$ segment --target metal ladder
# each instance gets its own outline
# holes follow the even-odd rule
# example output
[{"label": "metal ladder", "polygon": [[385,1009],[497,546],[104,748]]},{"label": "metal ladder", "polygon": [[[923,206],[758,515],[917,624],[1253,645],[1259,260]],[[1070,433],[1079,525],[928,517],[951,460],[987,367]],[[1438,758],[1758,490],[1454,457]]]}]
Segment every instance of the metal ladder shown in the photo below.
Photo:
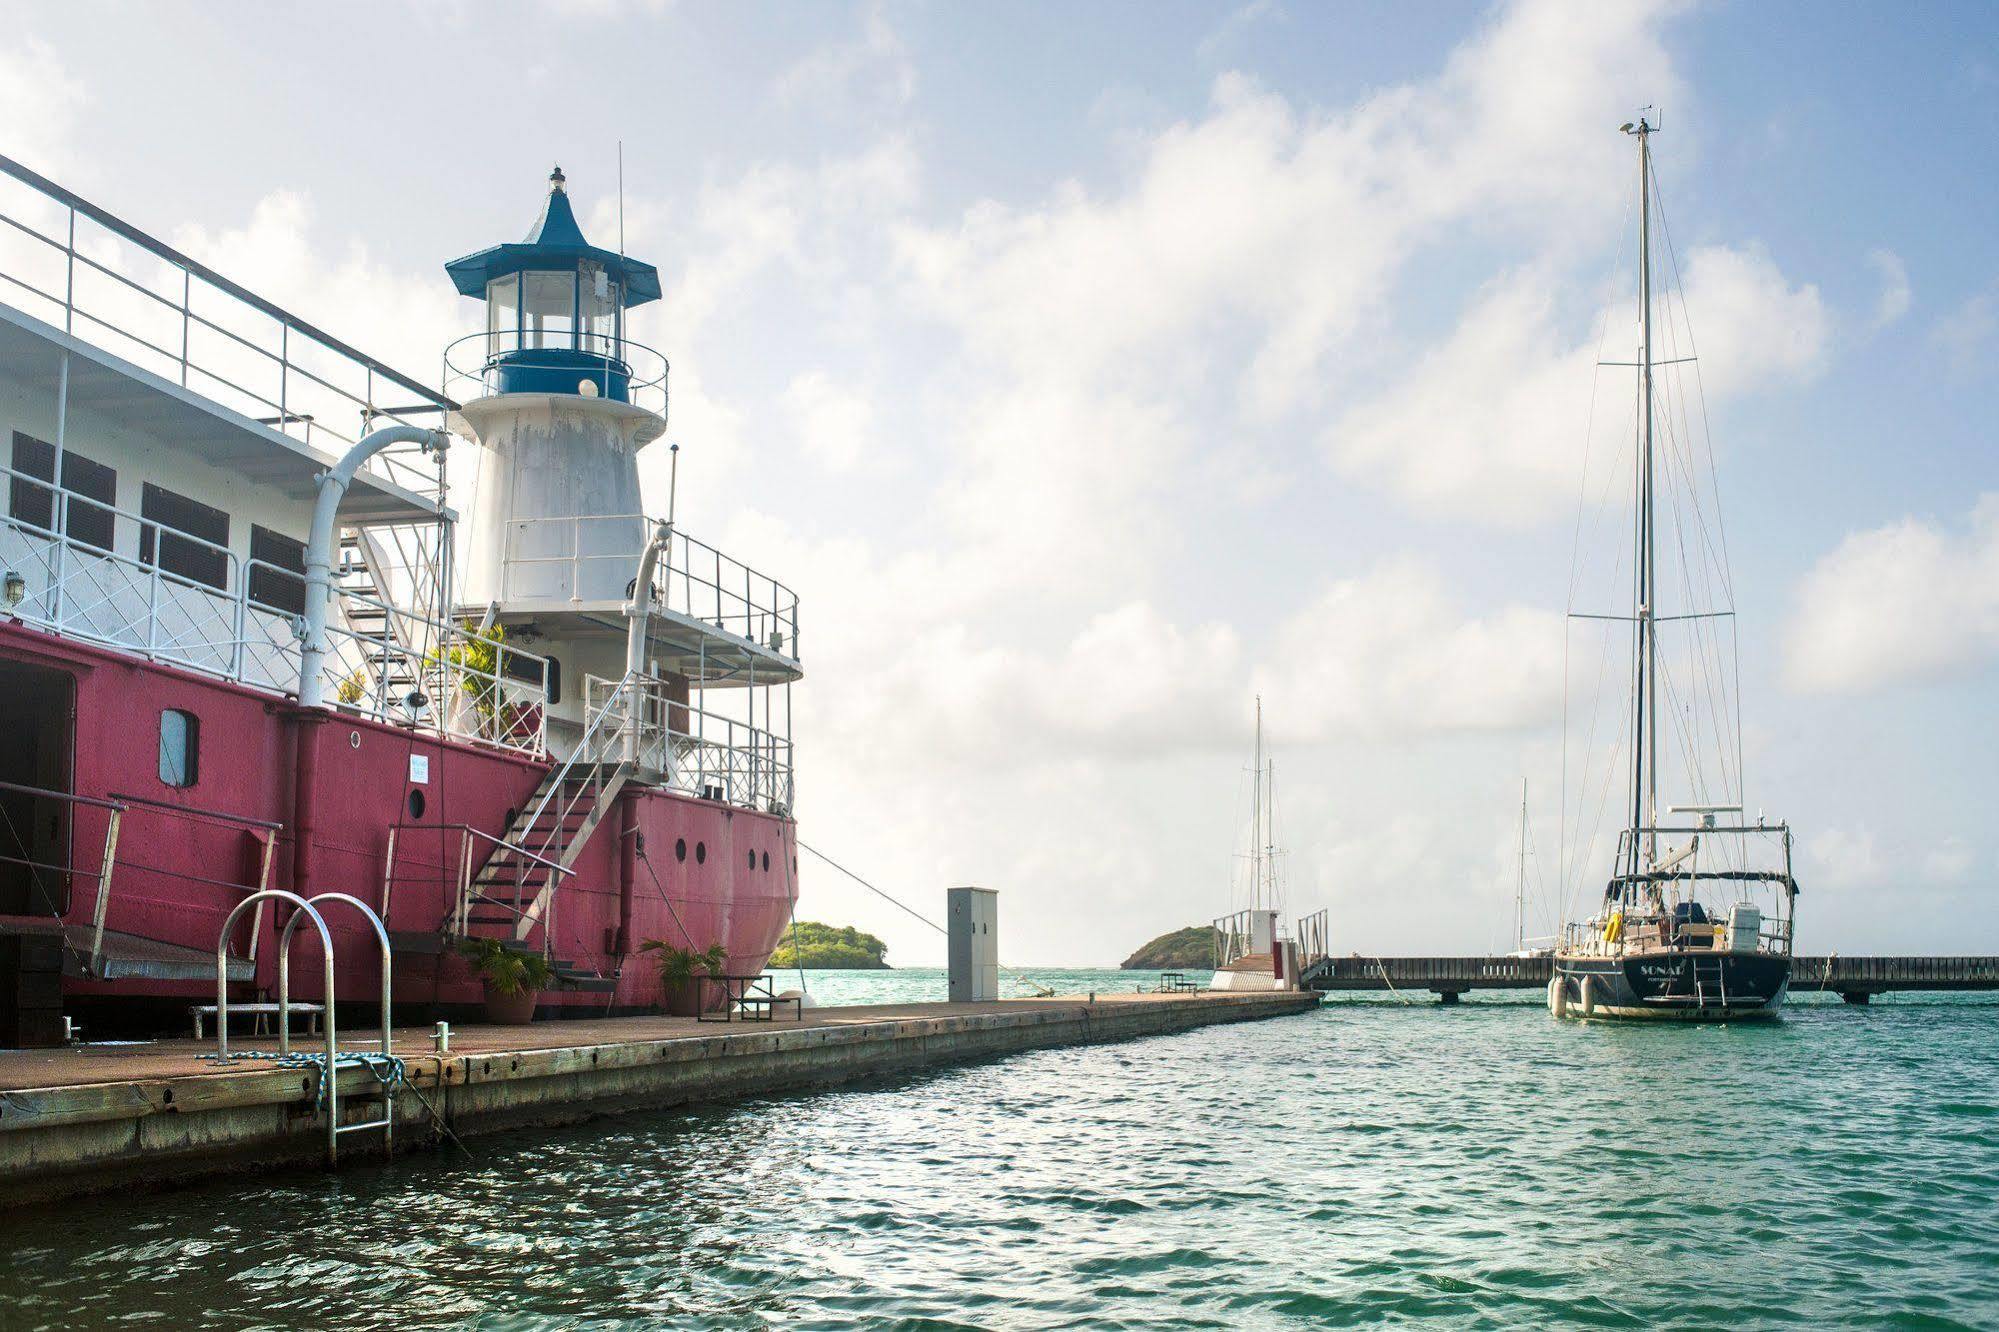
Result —
[{"label": "metal ladder", "polygon": [[1725,981],[1721,958],[1716,957],[1705,959],[1695,956],[1691,958],[1697,1005],[1702,1008],[1707,1008],[1706,987],[1703,982],[1704,975],[1716,987],[1719,998],[1719,1006],[1726,1008]]},{"label": "metal ladder", "polygon": [[335,1007],[334,958],[331,934],[315,903],[344,902],[360,912],[373,928],[380,948],[380,1055],[391,1059],[391,953],[389,937],[377,912],[358,899],[346,893],[324,892],[307,899],[283,889],[263,889],[239,902],[224,922],[216,947],[217,1001],[217,1066],[228,1067],[234,1063],[228,1051],[228,940],[246,909],[270,899],[290,902],[296,909],[280,936],[278,951],[278,1060],[291,1060],[289,1009],[289,950],[293,934],[302,920],[310,920],[321,940],[324,997],[323,1054],[299,1058],[318,1060],[326,1117],[326,1151],[329,1168],[337,1164],[340,1134],[381,1129],[384,1156],[393,1153],[394,1081],[382,1076],[382,1117],[351,1124],[340,1123],[338,1072],[340,1068]]}]

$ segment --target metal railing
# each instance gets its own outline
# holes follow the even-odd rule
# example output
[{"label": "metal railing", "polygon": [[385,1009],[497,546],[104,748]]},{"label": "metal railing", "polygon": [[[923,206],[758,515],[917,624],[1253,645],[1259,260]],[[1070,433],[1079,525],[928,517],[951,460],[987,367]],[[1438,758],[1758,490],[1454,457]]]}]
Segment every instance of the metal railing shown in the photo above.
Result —
[{"label": "metal railing", "polygon": [[674,695],[662,681],[650,676],[629,676],[618,682],[585,676],[585,708],[603,754],[632,762],[642,777],[674,790],[741,808],[788,814],[794,806],[793,742],[773,731],[704,709]]},{"label": "metal railing", "polygon": [[[89,968],[92,976],[100,974],[105,924],[122,818],[128,807],[122,801],[101,799],[50,789],[0,781],[1,791],[88,808],[105,810],[107,815],[99,866],[95,875],[96,887],[92,909],[92,929]],[[41,884],[40,873],[45,870],[69,880],[80,873],[74,865],[56,865],[34,861],[32,846],[22,844],[20,857],[0,854],[0,862],[27,867],[37,886]],[[61,918],[70,915],[73,907],[65,891],[63,902],[46,901],[51,917]],[[13,829],[14,836],[19,839],[19,829]]]},{"label": "metal railing", "polygon": [[[336,454],[382,422],[432,424],[456,402],[339,340],[10,158],[0,159],[0,288],[27,302],[20,307],[70,334],[178,383],[256,422]],[[373,473],[440,504],[445,490],[441,462],[413,446],[387,449],[365,464]]]},{"label": "metal railing", "polygon": [[1324,907],[1299,919],[1295,923],[1294,929],[1301,967],[1310,966],[1328,955],[1329,923],[1329,911]]},{"label": "metal railing", "polygon": [[[389,828],[380,911],[383,921],[389,920],[396,886],[448,888],[448,908],[442,927],[446,932],[461,935],[467,932],[467,920],[475,895],[475,850],[481,844],[491,848],[486,858],[513,857],[546,867],[551,873],[571,878],[575,872],[539,856],[523,847],[463,823],[396,823]],[[405,833],[438,834],[441,851],[435,865],[409,853]],[[511,904],[486,895],[485,903],[509,910],[518,918],[528,912],[517,891]],[[445,834],[456,834],[456,851],[445,855],[442,844]],[[411,873],[410,865],[434,873]]]},{"label": "metal railing", "polygon": [[[479,873],[475,886],[497,874],[510,874],[516,889],[514,938],[524,942],[538,922],[543,928],[544,952],[553,954],[557,889],[611,797],[620,789],[630,773],[630,762],[617,757],[604,721],[611,707],[593,717],[587,716],[583,735],[563,763],[544,779],[538,800],[516,820],[517,841],[502,844]],[[523,909],[518,903],[518,886],[538,866],[546,871],[535,899]],[[638,677],[628,672],[609,694],[611,704],[631,690]],[[585,823],[573,828],[569,820],[580,813]]]},{"label": "metal railing", "polygon": [[468,400],[504,392],[503,376],[520,370],[561,378],[569,392],[613,399],[623,389],[623,400],[663,417],[668,413],[670,363],[661,352],[622,336],[567,329],[541,331],[509,329],[471,333],[456,339],[446,347],[443,358],[443,393]]},{"label": "metal railing", "polygon": [[[508,522],[500,592],[501,601],[627,601],[633,594],[633,572],[656,521],[639,514],[519,519]],[[684,616],[796,662],[799,658],[798,597],[788,586],[675,529],[653,577],[653,608]]]},{"label": "metal railing", "polygon": [[377,1074],[382,1087],[383,1106],[381,1118],[353,1123],[341,1122],[339,1076],[343,1064],[338,1046],[333,936],[316,904],[338,901],[356,909],[370,925],[379,948],[380,982],[380,1058],[392,1059],[391,1002],[392,952],[389,937],[381,919],[364,903],[345,893],[325,892],[306,899],[286,890],[265,888],[233,907],[220,930],[215,952],[217,1045],[213,1059],[220,1068],[233,1064],[228,1045],[228,937],[247,908],[256,905],[256,930],[261,928],[264,904],[273,900],[289,902],[296,909],[281,934],[278,947],[278,1058],[290,1058],[290,1016],[289,955],[292,936],[301,922],[310,921],[322,944],[323,1052],[318,1059],[325,1119],[325,1146],[328,1166],[337,1165],[339,1136],[344,1133],[382,1129],[385,1156],[392,1150],[394,1079]]},{"label": "metal railing", "polygon": [[[0,488],[11,500],[23,487],[46,494],[53,522],[85,510],[112,523],[108,549],[12,515],[0,517],[0,570],[22,577],[21,602],[0,612],[56,632],[270,691],[296,696],[299,686],[301,617],[289,608],[252,596],[252,584],[267,579],[306,593],[302,574],[261,560],[244,560],[227,547],[0,465]],[[423,721],[451,734],[524,752],[543,754],[548,668],[546,659],[446,621],[432,620],[348,588],[335,587],[325,672],[326,694],[344,711],[392,723]],[[162,545],[177,542],[216,566],[213,582],[163,568]],[[432,716],[417,716],[409,706],[411,694],[421,695]],[[128,553],[142,550],[150,533],[151,559]]]}]

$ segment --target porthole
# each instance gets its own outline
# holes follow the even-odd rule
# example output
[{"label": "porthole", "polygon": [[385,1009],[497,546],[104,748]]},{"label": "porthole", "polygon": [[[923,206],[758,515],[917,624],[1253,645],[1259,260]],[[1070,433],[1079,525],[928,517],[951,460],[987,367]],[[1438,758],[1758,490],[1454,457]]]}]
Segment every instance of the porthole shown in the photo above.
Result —
[{"label": "porthole", "polygon": [[683,863],[687,857],[687,844],[684,838],[680,838],[676,840],[675,851],[676,860]]},{"label": "porthole", "polygon": [[756,852],[752,850],[748,852],[748,868],[753,871],[756,867],[757,859]]},{"label": "porthole", "polygon": [[412,788],[409,793],[407,803],[408,812],[412,820],[420,820],[423,816],[426,806],[425,794],[419,789]]},{"label": "porthole", "polygon": [[358,730],[350,731],[349,742],[351,749],[359,750],[361,743],[361,738]]},{"label": "porthole", "polygon": [[762,868],[764,872],[768,873],[770,868],[770,859],[767,851],[762,854]]},{"label": "porthole", "polygon": [[705,864],[706,855],[705,846],[705,842],[697,842],[695,850],[695,857],[697,864]]}]

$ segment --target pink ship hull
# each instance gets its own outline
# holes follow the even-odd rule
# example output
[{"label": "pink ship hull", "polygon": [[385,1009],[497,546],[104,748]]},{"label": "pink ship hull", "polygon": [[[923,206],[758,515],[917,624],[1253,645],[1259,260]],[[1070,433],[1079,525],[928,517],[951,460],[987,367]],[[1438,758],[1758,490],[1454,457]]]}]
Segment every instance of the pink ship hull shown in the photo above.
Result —
[{"label": "pink ship hull", "polygon": [[[224,919],[257,883],[271,835],[269,886],[305,893],[344,891],[380,910],[387,889],[387,926],[397,941],[393,997],[406,1018],[432,1009],[450,1015],[480,1005],[483,990],[464,960],[436,942],[456,900],[461,824],[498,838],[549,771],[549,762],[333,713],[303,711],[287,699],[0,621],[0,664],[36,667],[56,710],[64,676],[73,690],[66,770],[57,781],[44,753],[42,785],[102,800],[127,800],[104,915],[106,932],[213,953]],[[679,947],[724,944],[731,973],[760,971],[788,923],[796,869],[793,820],[648,787],[634,787],[584,844],[554,905],[551,951],[583,971],[616,980],[615,988],[545,990],[540,1002],[544,1016],[640,1010],[659,1003],[661,989],[643,941],[658,938]],[[74,938],[93,924],[107,811],[72,805],[58,861],[75,872],[42,876]],[[334,907],[325,914],[335,939],[337,998],[372,1007],[379,982],[379,946],[359,914]],[[64,998],[213,1001],[213,980],[89,979],[68,970]],[[160,781],[158,747],[163,709],[179,709],[199,719],[199,767],[195,784],[177,789]],[[293,995],[322,998],[318,945],[303,928],[292,944]],[[262,917],[254,988],[275,993],[277,930],[284,913],[276,908]],[[251,929],[240,924],[230,951],[247,954]],[[394,882],[387,882],[390,834],[398,826]],[[414,782],[412,758],[427,759],[427,781]]]}]

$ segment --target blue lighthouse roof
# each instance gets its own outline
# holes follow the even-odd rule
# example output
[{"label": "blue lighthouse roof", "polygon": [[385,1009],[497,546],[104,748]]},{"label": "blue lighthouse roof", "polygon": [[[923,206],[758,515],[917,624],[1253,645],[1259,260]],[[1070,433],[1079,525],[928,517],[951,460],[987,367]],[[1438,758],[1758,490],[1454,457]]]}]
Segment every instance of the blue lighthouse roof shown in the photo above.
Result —
[{"label": "blue lighthouse roof", "polygon": [[522,271],[569,270],[585,259],[601,265],[620,283],[626,308],[659,299],[662,293],[656,267],[589,244],[579,228],[565,188],[565,178],[558,165],[550,177],[550,189],[539,217],[524,242],[494,245],[452,261],[445,266],[460,293],[484,299],[489,281]]}]

